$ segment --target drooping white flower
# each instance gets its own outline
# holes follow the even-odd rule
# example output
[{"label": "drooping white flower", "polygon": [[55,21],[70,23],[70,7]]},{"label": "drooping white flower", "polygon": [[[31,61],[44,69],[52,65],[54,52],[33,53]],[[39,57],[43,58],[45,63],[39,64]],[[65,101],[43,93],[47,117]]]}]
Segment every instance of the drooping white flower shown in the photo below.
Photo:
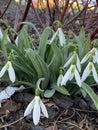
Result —
[{"label": "drooping white flower", "polygon": [[63,76],[64,75],[60,74],[57,80],[57,86],[61,86],[62,78],[63,80]]},{"label": "drooping white flower", "polygon": [[[0,28],[0,38],[2,41],[3,35],[2,30]],[[8,37],[6,37],[9,42],[11,42],[11,41],[8,35],[6,36]]]},{"label": "drooping white flower", "polygon": [[85,63],[89,58],[91,55],[93,59],[93,62],[98,64],[98,52],[97,48],[92,48],[92,50],[87,53],[84,57],[81,62],[81,64]]},{"label": "drooping white flower", "polygon": [[66,40],[63,32],[61,28],[58,28],[58,32],[60,43],[61,47],[62,46],[66,43]]},{"label": "drooping white flower", "polygon": [[19,38],[17,35],[15,42],[16,46],[18,46],[18,42]]},{"label": "drooping white flower", "polygon": [[70,67],[65,74],[62,80],[61,85],[66,85],[67,81],[70,80],[71,80],[75,77],[77,83],[81,88],[81,79],[78,71],[76,67],[76,65],[71,65]]},{"label": "drooping white flower", "polygon": [[32,114],[34,124],[37,125],[40,119],[40,118],[41,110],[42,112],[44,115],[44,116],[48,118],[48,114],[47,110],[45,106],[41,100],[39,96],[35,96],[35,97],[29,104],[26,109],[24,113],[24,117],[30,115],[28,114]]},{"label": "drooping white flower", "polygon": [[65,68],[74,60],[76,60],[76,65],[78,69],[79,72],[81,72],[81,67],[80,60],[76,52],[74,52],[74,53],[68,61],[64,64],[64,68]]},{"label": "drooping white flower", "polygon": [[0,39],[2,39],[3,35],[3,34],[0,28]]},{"label": "drooping white flower", "polygon": [[66,40],[63,32],[61,28],[58,28],[56,32],[54,34],[52,38],[49,43],[50,44],[53,42],[57,35],[59,37],[60,45],[63,46],[66,42]]},{"label": "drooping white flower", "polygon": [[97,84],[98,82],[98,76],[95,68],[93,63],[91,62],[89,62],[89,63],[85,69],[82,75],[82,81],[85,81],[86,79],[90,74],[92,72],[94,79],[96,82]]},{"label": "drooping white flower", "polygon": [[15,72],[12,65],[11,61],[8,61],[5,65],[0,72],[0,78],[4,75],[7,70],[8,72],[9,77],[12,82],[15,82],[16,76],[15,77]]},{"label": "drooping white flower", "polygon": [[7,86],[5,89],[0,92],[0,106],[1,108],[1,104],[2,100],[10,98],[15,92],[19,92],[25,89],[26,88],[22,85],[19,87]]}]

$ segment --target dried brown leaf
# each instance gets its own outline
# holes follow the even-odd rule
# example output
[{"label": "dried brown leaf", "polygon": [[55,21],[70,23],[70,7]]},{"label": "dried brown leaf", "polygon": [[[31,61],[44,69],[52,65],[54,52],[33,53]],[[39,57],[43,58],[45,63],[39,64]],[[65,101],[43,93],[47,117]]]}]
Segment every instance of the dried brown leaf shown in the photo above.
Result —
[{"label": "dried brown leaf", "polygon": [[17,103],[11,100],[7,100],[4,104],[0,109],[0,115],[7,114],[11,112],[15,112],[21,108],[21,104],[19,103]]}]

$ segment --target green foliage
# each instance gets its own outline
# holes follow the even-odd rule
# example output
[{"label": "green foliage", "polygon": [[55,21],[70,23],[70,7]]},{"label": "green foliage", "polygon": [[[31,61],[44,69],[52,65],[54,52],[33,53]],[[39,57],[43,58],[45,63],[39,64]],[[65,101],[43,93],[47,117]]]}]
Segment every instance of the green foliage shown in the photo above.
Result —
[{"label": "green foliage", "polygon": [[[93,46],[94,49],[96,42],[98,41],[90,41],[90,35],[86,36],[85,33],[84,28],[81,29],[79,36],[77,36],[70,31],[67,37],[66,35],[64,41],[67,41],[62,46],[60,42],[61,41],[60,37],[63,34],[61,33],[58,35],[57,31],[56,33],[49,27],[45,28],[45,29],[42,34],[42,35],[39,34],[37,29],[31,23],[25,22],[25,24],[31,25],[35,30],[40,39],[38,47],[36,48],[32,38],[29,36],[27,31],[28,29],[26,25],[23,28],[18,34],[17,39],[15,42],[17,44],[12,44],[8,39],[8,30],[6,30],[2,33],[3,37],[0,36],[0,50],[2,57],[2,61],[0,61],[0,68],[1,70],[5,63],[10,60],[12,64],[16,74],[16,80],[14,84],[24,84],[30,86],[32,86],[34,92],[37,88],[38,90],[42,96],[46,97],[48,98],[53,96],[56,91],[68,96],[75,95],[81,92],[85,98],[87,94],[90,96],[94,103],[96,107],[97,110],[98,108],[98,99],[92,88],[89,86],[96,82],[97,77],[95,76],[95,72],[90,73],[86,79],[82,81],[81,78],[82,80],[83,73],[87,64],[91,62],[94,66],[97,74],[98,70],[96,58],[94,60],[95,53],[98,53],[97,48],[92,52],[89,50],[93,49],[89,47]],[[90,55],[88,59],[82,64],[83,63],[80,63],[81,69],[81,71],[78,70],[79,68],[79,59],[80,61],[85,57],[86,53]],[[3,81],[10,83],[10,81],[8,77],[6,73],[2,76],[0,80]],[[77,84],[78,80],[77,73],[75,76],[76,70],[76,69],[79,74],[81,82],[82,85],[78,86],[80,84]],[[58,78],[62,73],[62,79],[59,79],[60,84],[58,87],[57,82]],[[42,80],[40,79],[45,79],[38,85],[37,86],[38,81]],[[62,80],[65,78],[65,77],[69,79],[66,80],[66,82]],[[68,69],[72,66],[74,66],[72,70]],[[50,44],[50,42],[52,38],[54,38],[52,42]],[[54,33],[52,37],[52,35],[53,31]],[[66,77],[66,73],[68,73]],[[70,37],[71,34],[71,39]]]}]

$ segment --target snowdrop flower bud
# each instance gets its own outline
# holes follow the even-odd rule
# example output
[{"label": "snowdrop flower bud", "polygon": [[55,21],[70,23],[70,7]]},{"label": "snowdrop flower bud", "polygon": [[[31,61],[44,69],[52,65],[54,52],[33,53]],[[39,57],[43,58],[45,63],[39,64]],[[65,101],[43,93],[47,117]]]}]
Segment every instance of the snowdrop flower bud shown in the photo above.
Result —
[{"label": "snowdrop flower bud", "polygon": [[5,65],[0,72],[0,78],[4,75],[7,70],[8,72],[9,77],[12,82],[15,82],[15,78],[16,78],[14,69],[13,68],[11,61],[8,61]]},{"label": "snowdrop flower bud", "polygon": [[57,80],[57,86],[61,86],[62,78],[63,80],[63,76],[64,75],[60,74]]},{"label": "snowdrop flower bud", "polygon": [[[24,113],[24,117],[29,115],[29,114],[32,114],[33,121],[36,126],[39,123],[39,120],[40,120],[40,114],[41,114],[41,110],[46,118],[47,117],[48,118],[48,113],[46,108],[39,96],[35,96],[35,98],[30,103],[27,107]],[[33,114],[32,113],[33,113]]]},{"label": "snowdrop flower bud", "polygon": [[95,68],[93,62],[89,62],[89,63],[85,69],[82,75],[82,81],[85,81],[86,79],[90,74],[92,72],[94,79],[98,85],[98,76]]},{"label": "snowdrop flower bud", "polygon": [[63,78],[63,74],[62,67],[60,67],[59,76],[57,80],[57,86],[61,86],[61,83]]}]

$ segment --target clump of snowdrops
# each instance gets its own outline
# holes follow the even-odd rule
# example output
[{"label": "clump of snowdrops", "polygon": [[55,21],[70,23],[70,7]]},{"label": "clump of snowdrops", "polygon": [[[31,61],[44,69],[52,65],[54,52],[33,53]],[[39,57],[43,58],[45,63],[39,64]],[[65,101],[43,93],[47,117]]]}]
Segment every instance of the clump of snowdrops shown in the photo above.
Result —
[{"label": "clump of snowdrops", "polygon": [[82,93],[83,97],[85,97],[86,99],[87,94],[90,96],[97,110],[98,110],[98,98],[91,86],[95,83],[96,84],[98,84],[98,50],[97,46],[98,42],[97,40],[91,41],[90,42],[90,38],[89,34],[85,36],[85,32],[83,28],[82,27],[78,36],[76,36],[73,32],[69,31],[67,36],[64,34],[60,24],[59,22],[57,30],[55,31],[50,27],[45,28],[42,34],[39,34],[38,30],[30,23],[27,22],[23,24],[25,24],[31,25],[35,29],[38,39],[36,40],[40,42],[36,45],[32,39],[28,34],[27,31],[28,29],[26,25],[24,25],[23,29],[19,32],[14,44],[11,41],[8,35],[8,30],[2,31],[0,28],[0,47],[1,57],[2,55],[0,62],[0,81],[2,82],[6,82],[13,87],[17,85],[17,86],[22,85],[31,86],[33,90],[34,93],[35,91],[35,97],[32,102],[28,105],[24,113],[24,117],[29,115],[30,114],[34,115],[33,116],[33,121],[36,126],[40,120],[40,116],[41,110],[44,115],[44,116],[48,118],[48,113],[46,108],[41,99],[42,97],[48,98],[52,97],[56,91],[57,91],[66,96],[76,95],[77,94]]}]

